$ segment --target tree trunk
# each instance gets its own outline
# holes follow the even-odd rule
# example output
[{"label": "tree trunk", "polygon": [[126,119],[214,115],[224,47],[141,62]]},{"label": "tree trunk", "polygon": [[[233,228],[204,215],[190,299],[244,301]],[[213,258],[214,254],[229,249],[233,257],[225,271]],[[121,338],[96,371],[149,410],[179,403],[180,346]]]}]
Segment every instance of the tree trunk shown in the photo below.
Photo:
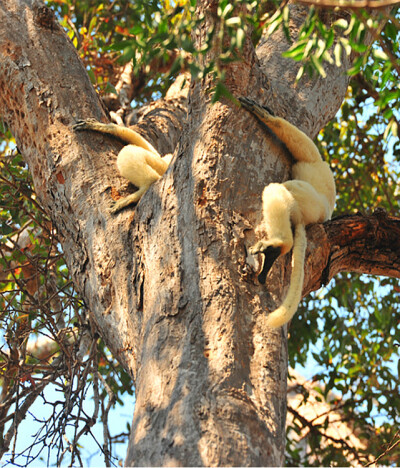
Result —
[{"label": "tree trunk", "polygon": [[[261,192],[267,183],[287,179],[290,174],[289,158],[280,144],[266,135],[250,115],[229,102],[210,104],[210,79],[191,84],[187,123],[183,117],[181,96],[156,104],[157,110],[169,105],[170,113],[149,112],[136,128],[163,154],[177,146],[173,162],[165,176],[146,193],[136,208],[130,208],[113,217],[107,212],[116,190],[123,193],[127,186],[114,169],[114,158],[121,146],[111,138],[91,133],[74,133],[71,128],[76,119],[92,117],[105,120],[101,106],[73,47],[47,10],[34,0],[10,0],[0,3],[0,113],[10,127],[31,170],[39,200],[49,212],[62,239],[65,255],[75,282],[102,337],[135,382],[137,398],[127,459],[127,465],[270,465],[282,465],[285,442],[287,357],[286,328],[271,331],[265,325],[267,312],[279,304],[288,284],[290,257],[280,260],[272,272],[267,288],[259,286],[247,250],[261,234],[256,229],[261,219]],[[235,96],[246,95],[268,105],[312,136],[334,115],[343,99],[348,81],[343,71],[332,67],[326,80],[316,77],[294,86],[297,64],[281,58],[279,51],[288,44],[277,35],[261,46],[257,57],[249,39],[241,60],[226,67],[229,89]],[[206,14],[208,25],[215,20],[215,1],[203,2],[200,6]],[[292,30],[296,32],[305,7],[295,7]],[[307,271],[306,278],[322,276],[321,264],[318,273]],[[207,23],[197,33],[201,42]]]}]

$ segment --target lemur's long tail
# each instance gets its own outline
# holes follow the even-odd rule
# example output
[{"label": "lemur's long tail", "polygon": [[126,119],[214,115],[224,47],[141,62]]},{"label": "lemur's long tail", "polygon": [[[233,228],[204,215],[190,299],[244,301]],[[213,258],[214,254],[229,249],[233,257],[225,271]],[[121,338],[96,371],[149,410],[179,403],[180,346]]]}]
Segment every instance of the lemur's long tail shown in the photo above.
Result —
[{"label": "lemur's long tail", "polygon": [[267,319],[267,324],[274,328],[280,327],[289,321],[295,313],[301,299],[304,277],[304,268],[305,254],[307,242],[305,227],[303,224],[297,224],[295,228],[294,243],[292,255],[292,269],[289,288],[286,297],[281,306],[270,314]]}]

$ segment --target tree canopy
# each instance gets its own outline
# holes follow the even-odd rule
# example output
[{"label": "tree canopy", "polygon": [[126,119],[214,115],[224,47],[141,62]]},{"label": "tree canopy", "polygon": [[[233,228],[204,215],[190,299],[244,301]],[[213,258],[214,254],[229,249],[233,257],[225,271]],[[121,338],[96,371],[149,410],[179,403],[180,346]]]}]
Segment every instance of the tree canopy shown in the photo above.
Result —
[{"label": "tree canopy", "polygon": [[[395,2],[363,1],[300,0],[307,8],[298,37],[293,39],[290,32],[291,2],[277,0],[234,2],[220,0],[215,14],[219,20],[219,29],[208,31],[204,45],[197,48],[192,36],[204,20],[194,0],[168,1],[102,2],[98,0],[57,0],[46,2],[45,18],[52,11],[79,52],[93,85],[113,118],[131,124],[141,107],[164,97],[179,75],[189,82],[213,75],[212,100],[234,99],[226,83],[225,64],[238,61],[250,30],[254,46],[280,29],[289,41],[284,57],[298,62],[297,81],[312,76],[326,76],[326,65],[341,67],[343,60],[352,60],[346,97],[339,112],[319,133],[317,140],[323,158],[330,163],[336,177],[338,197],[334,218],[359,213],[366,216],[391,217],[399,230],[399,205],[400,147],[398,138],[400,90],[400,16]],[[51,449],[60,464],[68,463],[67,450],[72,464],[85,464],[80,455],[79,441],[96,423],[104,425],[104,440],[98,442],[108,465],[116,464],[114,444],[127,434],[108,434],[107,421],[112,405],[124,405],[124,395],[133,393],[130,377],[109,351],[100,337],[88,328],[85,303],[74,287],[55,228],[36,198],[31,176],[6,124],[0,126],[0,300],[2,327],[1,353],[2,389],[0,405],[1,451],[6,460],[17,465],[36,464],[40,456],[46,461]],[[399,464],[400,456],[400,404],[399,377],[400,315],[398,278],[340,273],[326,286],[305,298],[289,329],[289,360],[292,367],[305,367],[320,394],[365,443],[355,456],[358,464],[367,464],[374,456],[382,464]],[[342,452],[348,448],[346,439],[324,440],[324,426],[314,421],[305,421],[293,411],[293,425],[288,428],[287,462],[290,466],[313,465],[346,465]],[[30,406],[37,397],[52,406],[53,413],[19,454],[11,443],[22,429]],[[300,453],[292,434],[308,427],[311,454]],[[90,386],[96,403],[91,414],[87,414],[83,402]],[[42,392],[49,384],[61,393],[57,401],[48,401]],[[216,40],[222,50],[217,60],[207,60]],[[62,439],[67,427],[71,428],[68,442]],[[305,401],[309,393],[303,389]]]}]

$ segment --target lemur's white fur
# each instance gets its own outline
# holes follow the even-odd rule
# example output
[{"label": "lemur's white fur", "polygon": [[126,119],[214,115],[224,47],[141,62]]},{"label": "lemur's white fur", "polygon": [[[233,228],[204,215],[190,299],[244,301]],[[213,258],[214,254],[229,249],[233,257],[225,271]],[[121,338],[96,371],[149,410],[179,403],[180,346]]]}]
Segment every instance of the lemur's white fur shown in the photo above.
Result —
[{"label": "lemur's white fur", "polygon": [[92,119],[78,121],[73,127],[76,130],[91,130],[115,136],[124,142],[129,144],[121,149],[117,158],[117,166],[121,175],[138,187],[137,191],[117,201],[110,210],[114,214],[129,205],[138,202],[147,189],[163,175],[167,169],[172,158],[171,154],[161,157],[155,148],[134,130],[111,123],[105,124]]},{"label": "lemur's white fur", "polygon": [[[290,251],[293,246],[292,261],[292,269],[289,289],[282,305],[268,316],[267,323],[272,327],[279,327],[288,322],[294,315],[301,299],[304,276],[304,265],[306,246],[307,242],[305,228],[308,224],[324,222],[330,218],[334,208],[336,195],[335,185],[333,175],[327,163],[323,161],[317,148],[311,139],[300,130],[283,119],[272,115],[268,110],[245,98],[240,98],[242,105],[251,112],[262,122],[269,127],[278,138],[285,144],[295,161],[292,170],[292,180],[281,183],[272,183],[265,187],[262,195],[263,209],[263,221],[268,239],[262,239],[249,249],[251,254],[264,254],[264,263],[259,278],[260,282],[264,282],[268,272],[276,258]],[[294,238],[293,240],[292,225],[294,229]]]}]

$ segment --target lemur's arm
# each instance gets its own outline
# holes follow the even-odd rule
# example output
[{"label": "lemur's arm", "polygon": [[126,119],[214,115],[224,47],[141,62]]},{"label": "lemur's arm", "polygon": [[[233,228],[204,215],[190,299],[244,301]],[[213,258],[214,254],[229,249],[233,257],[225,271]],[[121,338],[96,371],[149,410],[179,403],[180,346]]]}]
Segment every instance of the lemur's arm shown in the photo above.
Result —
[{"label": "lemur's arm", "polygon": [[148,150],[158,155],[159,154],[155,148],[140,135],[132,129],[111,123],[106,124],[95,120],[95,119],[78,120],[77,123],[73,125],[73,129],[77,131],[85,130],[89,130],[111,135],[121,140],[126,143],[135,145]]},{"label": "lemur's arm", "polygon": [[322,160],[318,149],[312,140],[307,135],[284,119],[273,116],[268,108],[259,106],[255,102],[241,96],[239,100],[243,106],[255,116],[259,120],[269,127],[280,140],[284,143],[295,160],[313,163],[314,162],[319,162]]}]

